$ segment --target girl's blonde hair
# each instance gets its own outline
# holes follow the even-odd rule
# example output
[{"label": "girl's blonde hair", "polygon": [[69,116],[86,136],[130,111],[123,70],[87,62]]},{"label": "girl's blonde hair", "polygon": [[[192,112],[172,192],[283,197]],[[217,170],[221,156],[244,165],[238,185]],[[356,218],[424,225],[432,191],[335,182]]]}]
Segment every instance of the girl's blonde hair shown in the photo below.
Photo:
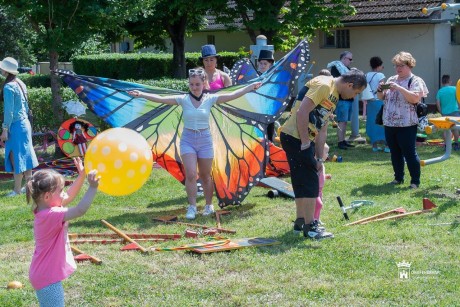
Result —
[{"label": "girl's blonde hair", "polygon": [[401,51],[393,57],[392,62],[392,63],[396,65],[400,64],[404,64],[408,66],[408,67],[412,69],[413,68],[416,66],[416,61],[414,57],[409,52]]},{"label": "girl's blonde hair", "polygon": [[32,207],[33,212],[37,207],[38,203],[45,193],[49,192],[53,193],[59,188],[64,187],[65,180],[63,176],[54,170],[50,169],[43,169],[45,170],[40,170],[34,173],[30,180],[26,183],[26,195],[27,203],[31,204],[30,203],[32,199],[33,202]]}]

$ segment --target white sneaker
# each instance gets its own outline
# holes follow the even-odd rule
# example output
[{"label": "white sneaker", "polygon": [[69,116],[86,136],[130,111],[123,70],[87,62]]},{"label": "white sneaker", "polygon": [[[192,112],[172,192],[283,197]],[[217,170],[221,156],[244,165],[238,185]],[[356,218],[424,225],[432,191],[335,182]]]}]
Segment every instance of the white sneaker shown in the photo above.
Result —
[{"label": "white sneaker", "polygon": [[20,191],[22,194],[26,193],[26,187],[22,187]]},{"label": "white sneaker", "polygon": [[214,208],[212,204],[208,205],[205,205],[204,209],[202,213],[203,216],[207,216],[214,213],[215,212]]},{"label": "white sneaker", "polygon": [[195,219],[196,213],[197,213],[197,209],[196,206],[189,205],[188,210],[187,208],[186,219],[192,220]]}]

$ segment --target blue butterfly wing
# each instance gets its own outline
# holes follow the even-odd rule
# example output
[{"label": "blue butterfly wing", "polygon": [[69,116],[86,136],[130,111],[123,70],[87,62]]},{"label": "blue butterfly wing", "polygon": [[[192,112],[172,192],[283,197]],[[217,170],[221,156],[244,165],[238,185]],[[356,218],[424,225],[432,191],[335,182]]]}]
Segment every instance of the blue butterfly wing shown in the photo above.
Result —
[{"label": "blue butterfly wing", "polygon": [[[299,76],[305,71],[309,58],[308,42],[302,40],[295,48],[281,59],[267,72],[249,82],[262,82],[262,86],[257,91],[249,93],[235,100],[221,105],[224,110],[240,116],[268,124],[274,122],[282,113],[286,108],[290,100],[296,93],[294,93]],[[221,92],[232,91],[236,88],[244,85],[237,85],[237,86],[221,89]]]},{"label": "blue butterfly wing", "polygon": [[259,74],[254,66],[250,60],[246,58],[244,58],[237,61],[232,68],[229,75],[231,80],[232,80],[232,84],[236,85],[239,84],[244,84],[248,82],[253,79],[258,78]]}]

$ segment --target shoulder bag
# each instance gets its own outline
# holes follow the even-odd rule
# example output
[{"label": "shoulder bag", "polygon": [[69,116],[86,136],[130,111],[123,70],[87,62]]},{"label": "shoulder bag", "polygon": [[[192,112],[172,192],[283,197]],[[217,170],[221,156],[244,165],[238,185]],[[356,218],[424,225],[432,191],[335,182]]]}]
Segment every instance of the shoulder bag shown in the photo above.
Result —
[{"label": "shoulder bag", "polygon": [[30,123],[30,124],[32,128],[33,122],[33,113],[31,109],[28,101],[28,97],[25,92],[21,84],[22,83],[16,82],[20,88],[25,100],[26,100],[27,110],[28,119]]}]

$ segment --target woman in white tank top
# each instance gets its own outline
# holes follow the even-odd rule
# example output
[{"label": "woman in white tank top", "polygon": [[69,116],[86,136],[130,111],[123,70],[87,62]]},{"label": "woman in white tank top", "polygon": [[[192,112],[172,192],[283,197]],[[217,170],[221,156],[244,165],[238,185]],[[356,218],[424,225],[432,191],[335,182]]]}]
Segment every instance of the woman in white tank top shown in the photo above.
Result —
[{"label": "woman in white tank top", "polygon": [[163,96],[134,90],[127,93],[133,96],[146,99],[154,102],[172,105],[180,105],[183,109],[183,115],[184,129],[182,133],[180,149],[185,171],[185,184],[189,204],[186,216],[187,219],[194,219],[197,212],[196,202],[197,188],[197,181],[198,173],[203,185],[203,190],[206,202],[203,215],[208,215],[214,212],[212,201],[214,191],[211,173],[213,158],[212,137],[209,130],[209,120],[211,107],[217,103],[224,103],[235,99],[247,93],[260,87],[261,83],[252,83],[231,93],[219,94],[204,93],[207,82],[206,72],[201,68],[189,69],[189,93],[181,95]]}]

